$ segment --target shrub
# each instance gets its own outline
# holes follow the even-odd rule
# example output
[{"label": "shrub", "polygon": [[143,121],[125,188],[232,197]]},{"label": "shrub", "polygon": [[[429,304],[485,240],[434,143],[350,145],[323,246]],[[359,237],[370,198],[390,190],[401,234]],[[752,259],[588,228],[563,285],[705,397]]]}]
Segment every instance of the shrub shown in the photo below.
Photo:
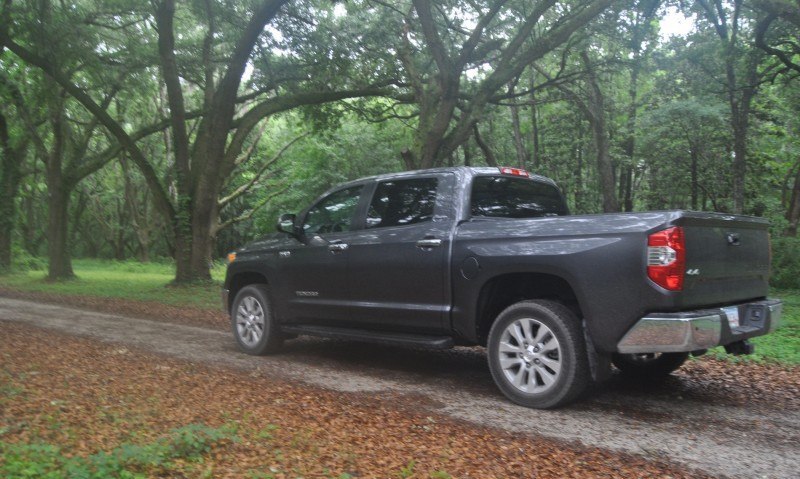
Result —
[{"label": "shrub", "polygon": [[782,288],[800,289],[800,238],[790,237],[781,237],[772,239],[772,265],[771,278],[770,282],[772,286]]},{"label": "shrub", "polygon": [[16,244],[12,245],[11,268],[11,272],[43,271],[47,269],[47,262],[41,258],[31,255],[27,250]]}]

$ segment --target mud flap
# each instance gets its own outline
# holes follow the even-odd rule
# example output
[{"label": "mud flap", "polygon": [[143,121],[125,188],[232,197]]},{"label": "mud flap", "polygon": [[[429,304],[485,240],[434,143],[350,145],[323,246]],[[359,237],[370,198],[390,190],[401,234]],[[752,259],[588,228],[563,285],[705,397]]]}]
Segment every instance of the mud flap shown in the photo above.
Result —
[{"label": "mud flap", "polygon": [[611,361],[611,355],[606,353],[599,353],[594,346],[593,342],[588,332],[585,320],[582,323],[587,354],[592,380],[597,383],[603,382],[610,378],[612,374]]}]

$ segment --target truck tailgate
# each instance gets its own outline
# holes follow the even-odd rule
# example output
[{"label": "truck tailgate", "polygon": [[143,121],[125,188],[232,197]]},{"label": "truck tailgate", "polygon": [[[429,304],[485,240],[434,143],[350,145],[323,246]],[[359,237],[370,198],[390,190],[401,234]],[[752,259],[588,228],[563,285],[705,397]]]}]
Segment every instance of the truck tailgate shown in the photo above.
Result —
[{"label": "truck tailgate", "polygon": [[768,221],[758,218],[710,213],[686,212],[674,224],[684,227],[686,246],[686,273],[683,291],[679,300],[682,307],[698,305],[726,304],[766,297],[768,290],[770,261],[768,229]]}]

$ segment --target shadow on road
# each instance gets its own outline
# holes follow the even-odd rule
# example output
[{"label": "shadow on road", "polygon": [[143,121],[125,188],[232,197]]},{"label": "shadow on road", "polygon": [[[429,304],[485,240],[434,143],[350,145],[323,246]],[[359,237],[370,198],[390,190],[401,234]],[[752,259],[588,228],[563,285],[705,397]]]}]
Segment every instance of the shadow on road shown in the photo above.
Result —
[{"label": "shadow on road", "polygon": [[[360,373],[386,379],[409,381],[418,384],[445,386],[483,396],[500,397],[489,372],[484,349],[479,347],[458,347],[451,350],[437,351],[370,344],[350,341],[310,338],[301,338],[287,342],[281,357],[301,364],[320,365],[340,370],[356,370]],[[742,406],[741,394],[731,394],[730,389],[680,370],[669,377],[656,381],[632,381],[616,372],[608,381],[590,387],[583,400],[569,407],[577,409],[607,409],[616,407],[635,408],[643,402],[650,403],[664,401],[687,404],[694,403],[705,405],[733,405]]]}]

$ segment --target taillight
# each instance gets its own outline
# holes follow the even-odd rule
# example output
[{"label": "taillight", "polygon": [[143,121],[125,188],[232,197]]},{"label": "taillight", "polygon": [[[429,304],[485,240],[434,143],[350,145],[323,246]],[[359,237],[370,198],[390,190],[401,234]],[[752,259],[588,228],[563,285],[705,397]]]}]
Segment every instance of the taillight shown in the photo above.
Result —
[{"label": "taillight", "polygon": [[673,227],[652,234],[648,237],[647,260],[647,267],[648,277],[658,285],[668,290],[675,291],[680,291],[683,285],[685,269],[685,238],[683,228],[679,227]]}]

